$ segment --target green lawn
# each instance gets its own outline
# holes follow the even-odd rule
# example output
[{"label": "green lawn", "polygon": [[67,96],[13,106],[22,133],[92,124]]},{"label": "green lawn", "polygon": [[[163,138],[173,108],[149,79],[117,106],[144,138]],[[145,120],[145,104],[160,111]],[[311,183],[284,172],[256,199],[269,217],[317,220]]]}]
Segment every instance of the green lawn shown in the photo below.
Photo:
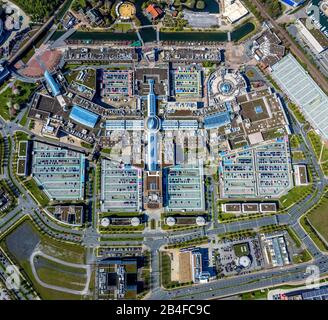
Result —
[{"label": "green lawn", "polygon": [[307,221],[307,215],[306,215],[301,218],[300,222],[302,226],[308,235],[314,242],[320,250],[324,252],[328,252],[328,248],[324,243],[319,237],[316,232]]},{"label": "green lawn", "polygon": [[4,162],[5,153],[3,152],[5,151],[4,148],[4,142],[3,137],[0,132],[0,174],[3,174]]},{"label": "green lawn", "polygon": [[237,257],[248,256],[250,252],[249,251],[248,243],[239,243],[241,244],[237,244],[233,246],[233,251],[234,249],[235,254]]},{"label": "green lawn", "polygon": [[177,284],[177,282],[172,282],[171,279],[171,261],[170,257],[167,253],[163,252],[161,254],[161,277],[162,285],[166,288],[170,287],[174,284]]},{"label": "green lawn", "polygon": [[24,157],[27,155],[26,150],[27,145],[27,141],[21,141],[19,144],[19,156]]},{"label": "green lawn", "polygon": [[31,47],[31,50],[30,48],[24,56],[23,56],[21,60],[26,64],[28,63],[31,58],[32,58],[35,52],[35,51],[33,47]]},{"label": "green lawn", "polygon": [[92,149],[93,147],[93,145],[85,142],[83,140],[81,143],[81,146],[88,149]]},{"label": "green lawn", "polygon": [[68,273],[59,269],[64,265],[58,264],[57,268],[46,267],[38,268],[37,271],[39,278],[44,282],[50,285],[60,286],[61,287],[76,290],[83,290],[86,283],[86,278],[76,273],[73,267]]},{"label": "green lawn", "polygon": [[315,153],[315,155],[318,160],[319,164],[320,164],[325,175],[328,175],[328,147],[324,144],[322,142],[321,138],[318,134],[313,131],[311,131],[307,134]]},{"label": "green lawn", "polygon": [[250,300],[265,299],[267,298],[268,290],[269,289],[265,289],[263,290],[258,290],[250,292],[243,293],[240,295],[242,300]]},{"label": "green lawn", "polygon": [[289,141],[290,143],[290,147],[293,148],[298,148],[300,147],[301,139],[300,141],[300,136],[295,134],[291,135]]},{"label": "green lawn", "polygon": [[307,214],[307,217],[315,229],[328,241],[328,193],[325,194],[325,195],[317,205],[311,212]]},{"label": "green lawn", "polygon": [[322,148],[322,144],[320,136],[313,131],[310,131],[307,135],[310,141],[315,153],[316,158],[319,159],[320,157],[321,150]]},{"label": "green lawn", "polygon": [[292,151],[292,159],[295,161],[300,161],[305,160],[305,156],[303,152],[301,151]]},{"label": "green lawn", "polygon": [[5,120],[10,120],[11,118],[8,105],[7,105],[9,97],[10,97],[12,91],[11,88],[7,88],[0,96],[0,116]]},{"label": "green lawn", "polygon": [[[18,225],[5,236],[1,241],[1,246],[14,262],[19,265],[22,272],[32,283],[34,288],[38,292],[42,299],[51,300],[81,299],[82,297],[78,295],[74,295],[45,288],[37,283],[36,279],[34,278],[29,260],[29,253],[20,249],[15,243],[22,243],[27,240],[23,238],[28,236],[30,242],[25,243],[26,249],[30,253],[33,249],[33,244],[38,242],[43,252],[61,260],[78,264],[85,263],[85,250],[82,246],[75,244],[57,240],[39,231],[32,222],[31,218],[27,218]],[[76,275],[72,274],[73,268],[44,259],[49,262],[46,264],[43,263],[38,272],[41,279],[52,284],[62,285],[66,287],[73,287],[77,281]],[[74,270],[77,274],[81,273],[82,268],[74,268]],[[8,237],[13,237],[9,244]],[[23,257],[21,252],[25,252]],[[27,227],[29,231],[27,233]]]},{"label": "green lawn", "polygon": [[15,134],[15,139],[17,142],[27,140],[29,139],[29,135],[26,133],[22,131],[16,131]]},{"label": "green lawn", "polygon": [[209,241],[207,237],[203,237],[201,238],[197,238],[183,242],[178,243],[169,245],[166,247],[171,249],[174,248],[183,248],[191,246],[204,244],[209,242]]},{"label": "green lawn", "polygon": [[299,122],[302,124],[306,123],[306,120],[303,115],[299,108],[294,104],[293,103],[289,103],[288,105],[289,109],[290,109],[297,120]]},{"label": "green lawn", "polygon": [[33,178],[30,179],[24,182],[24,185],[31,193],[39,203],[42,207],[46,207],[49,203],[49,199],[46,194],[42,191],[34,180]]},{"label": "green lawn", "polygon": [[27,115],[28,117],[28,110],[26,110],[24,114],[19,123],[21,126],[25,126],[27,122],[28,118]]},{"label": "green lawn", "polygon": [[291,237],[295,244],[297,248],[300,248],[302,244],[300,239],[299,238],[291,228],[287,228],[287,231],[290,237]]},{"label": "green lawn", "polygon": [[301,253],[295,256],[293,256],[293,260],[292,258],[294,264],[307,262],[311,260],[312,258],[310,254],[307,250],[303,250]]},{"label": "green lawn", "polygon": [[113,31],[124,33],[125,33],[133,29],[132,24],[128,23],[118,23],[113,26]]},{"label": "green lawn", "polygon": [[90,88],[91,89],[96,89],[96,70],[92,69],[84,69],[88,71],[84,81],[77,80],[77,78],[81,70],[73,71],[68,74],[65,76],[68,83],[70,83],[73,81],[86,86]]},{"label": "green lawn", "polygon": [[281,205],[281,209],[285,209],[298,202],[307,196],[307,195],[312,193],[312,185],[307,185],[309,186],[297,186],[293,188],[285,195],[280,198],[279,201]]},{"label": "green lawn", "polygon": [[104,212],[99,214],[99,217],[100,219],[106,217],[120,216],[122,217],[127,216],[125,217],[135,216],[139,216],[140,214],[140,212],[127,212],[121,211],[123,212]]},{"label": "green lawn", "polygon": [[15,87],[19,90],[19,94],[15,95],[13,94],[12,89],[13,88],[7,88],[0,96],[0,116],[1,116],[6,120],[10,120],[13,118],[10,114],[10,111],[7,104],[10,99],[13,105],[17,104],[21,105],[27,103],[33,91],[36,87],[36,85],[35,84],[25,83],[20,81],[16,81],[15,83]]},{"label": "green lawn", "polygon": [[111,154],[111,148],[103,148],[101,151],[101,152],[109,154]]}]

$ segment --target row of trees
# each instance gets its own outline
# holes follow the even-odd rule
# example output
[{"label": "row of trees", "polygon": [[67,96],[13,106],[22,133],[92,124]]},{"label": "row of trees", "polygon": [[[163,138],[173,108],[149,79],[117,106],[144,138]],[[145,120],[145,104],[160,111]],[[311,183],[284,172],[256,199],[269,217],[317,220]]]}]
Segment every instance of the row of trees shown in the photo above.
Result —
[{"label": "row of trees", "polygon": [[267,8],[270,15],[271,16],[275,19],[282,15],[283,11],[283,7],[280,1],[278,0],[261,0]]},{"label": "row of trees", "polygon": [[31,16],[34,21],[43,21],[51,15],[63,2],[63,0],[50,0],[52,1],[44,0],[15,0],[15,3],[20,7],[21,7],[24,12]]}]

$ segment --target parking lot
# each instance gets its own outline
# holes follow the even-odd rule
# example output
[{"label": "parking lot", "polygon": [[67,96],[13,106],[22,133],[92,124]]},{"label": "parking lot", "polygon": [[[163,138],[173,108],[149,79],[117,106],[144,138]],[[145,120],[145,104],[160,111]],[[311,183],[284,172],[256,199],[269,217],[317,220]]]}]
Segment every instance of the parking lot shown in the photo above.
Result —
[{"label": "parking lot", "polygon": [[117,211],[138,211],[142,209],[142,171],[128,166],[124,166],[118,163],[117,163],[104,159],[102,160],[101,177],[101,209],[103,212],[112,210]]},{"label": "parking lot", "polygon": [[166,202],[169,211],[179,210],[192,211],[201,211],[205,210],[204,195],[203,167],[200,164],[199,167],[195,166],[183,167],[172,167],[164,171],[164,182],[167,193]]},{"label": "parking lot", "polygon": [[82,48],[75,49],[69,48],[65,52],[64,59],[66,62],[73,63],[81,62],[85,61],[89,62],[96,61],[100,61],[107,62],[105,61],[116,62],[126,62],[130,63],[134,61],[138,61],[138,55],[135,50],[131,48],[123,49],[121,48],[117,49],[106,47],[102,47],[98,49]]},{"label": "parking lot", "polygon": [[291,174],[290,153],[287,141],[283,139],[278,141],[253,148],[233,153],[223,156],[219,166],[221,189],[221,197],[226,198],[242,197],[251,198],[262,197],[277,198],[286,193],[293,186],[293,182]]},{"label": "parking lot", "polygon": [[102,70],[102,76],[101,74],[100,84],[101,96],[103,97],[128,96],[126,97],[132,96],[132,90],[133,72],[129,70]]},{"label": "parking lot", "polygon": [[207,12],[201,13],[203,12],[197,12],[197,13],[184,10],[184,19],[188,20],[188,23],[191,27],[196,28],[208,28],[219,25],[219,21],[218,16],[217,14],[210,14]]},{"label": "parking lot", "polygon": [[[249,273],[249,272],[262,269],[264,266],[264,260],[260,240],[257,236],[253,237],[240,237],[233,240],[228,239],[220,240],[217,245],[214,246],[212,253],[213,261],[215,261],[216,267],[218,271],[221,275],[229,276],[244,273]],[[250,265],[246,267],[242,266],[239,259],[244,256],[248,257],[250,260]]]},{"label": "parking lot", "polygon": [[74,151],[36,141],[34,141],[33,148],[32,176],[37,183],[48,196],[50,199],[57,200],[82,200],[84,197],[85,171],[85,155]]},{"label": "parking lot", "polygon": [[197,98],[202,96],[202,78],[201,71],[193,67],[179,67],[173,71],[173,77],[174,95],[179,98],[188,98],[192,97]]}]

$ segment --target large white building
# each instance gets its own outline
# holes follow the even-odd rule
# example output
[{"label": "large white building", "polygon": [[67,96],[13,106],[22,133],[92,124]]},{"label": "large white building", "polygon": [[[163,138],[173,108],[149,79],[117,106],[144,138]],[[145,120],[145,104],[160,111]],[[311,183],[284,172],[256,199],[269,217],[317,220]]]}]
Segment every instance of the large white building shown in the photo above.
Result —
[{"label": "large white building", "polygon": [[321,134],[326,139],[328,139],[328,97],[295,58],[291,53],[284,57],[284,58],[274,65],[272,67],[272,76],[277,83],[293,102],[299,106],[307,119]]},{"label": "large white building", "polygon": [[328,40],[325,35],[321,34],[320,30],[316,29],[311,32],[306,26],[305,22],[299,19],[298,21],[297,19],[297,26],[302,36],[306,42],[315,53],[317,54],[321,53],[327,49],[328,45]]},{"label": "large white building", "polygon": [[249,12],[246,8],[241,2],[240,0],[222,0],[223,14],[223,16],[227,17],[230,23],[234,23],[236,22],[248,14]]}]

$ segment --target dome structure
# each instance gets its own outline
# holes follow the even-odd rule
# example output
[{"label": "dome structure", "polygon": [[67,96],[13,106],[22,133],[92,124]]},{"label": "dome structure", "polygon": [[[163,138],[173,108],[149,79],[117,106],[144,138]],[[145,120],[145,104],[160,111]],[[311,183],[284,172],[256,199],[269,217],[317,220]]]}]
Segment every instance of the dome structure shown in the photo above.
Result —
[{"label": "dome structure", "polygon": [[232,87],[230,83],[228,82],[224,82],[220,84],[220,90],[223,94],[227,94],[231,91]]},{"label": "dome structure", "polygon": [[102,218],[101,222],[101,226],[104,227],[108,227],[110,223],[110,220],[107,218]]},{"label": "dome structure", "polygon": [[206,221],[204,217],[200,216],[199,215],[196,219],[196,224],[199,226],[204,226],[206,223]]},{"label": "dome structure", "polygon": [[219,92],[223,95],[229,95],[234,91],[234,87],[233,83],[227,80],[223,81],[219,84]]},{"label": "dome structure", "polygon": [[238,263],[239,265],[240,266],[244,268],[248,268],[251,264],[251,261],[249,257],[247,256],[241,256],[239,259]]},{"label": "dome structure", "polygon": [[140,219],[137,217],[133,217],[131,220],[131,225],[135,227],[140,225]]},{"label": "dome structure", "polygon": [[148,129],[150,131],[157,131],[160,127],[160,119],[156,116],[152,116],[148,118],[146,122],[146,129]]},{"label": "dome structure", "polygon": [[176,219],[173,217],[168,217],[166,220],[166,224],[169,226],[174,226],[176,223]]}]

